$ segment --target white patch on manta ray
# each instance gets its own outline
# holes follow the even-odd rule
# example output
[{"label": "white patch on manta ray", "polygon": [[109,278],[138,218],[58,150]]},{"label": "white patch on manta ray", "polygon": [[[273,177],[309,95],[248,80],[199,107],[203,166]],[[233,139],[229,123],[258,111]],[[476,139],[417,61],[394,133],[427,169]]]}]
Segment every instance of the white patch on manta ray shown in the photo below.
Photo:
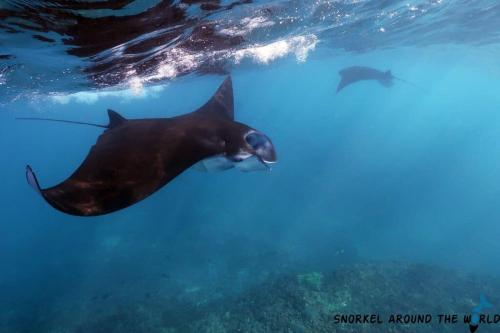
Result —
[{"label": "white patch on manta ray", "polygon": [[[198,171],[205,172],[213,172],[224,171],[235,167],[239,170],[245,172],[257,171],[261,171],[270,170],[269,166],[263,163],[260,159],[253,155],[247,154],[245,159],[244,157],[240,162],[236,162],[222,155],[220,156],[216,156],[202,160],[194,165],[193,168]],[[271,162],[266,164],[272,164]]]},{"label": "white patch on manta ray", "polygon": [[209,158],[208,158],[201,161],[194,165],[193,168],[198,171],[207,172],[212,172],[223,171],[234,167],[234,165],[232,161],[227,158],[223,156],[217,156]]}]

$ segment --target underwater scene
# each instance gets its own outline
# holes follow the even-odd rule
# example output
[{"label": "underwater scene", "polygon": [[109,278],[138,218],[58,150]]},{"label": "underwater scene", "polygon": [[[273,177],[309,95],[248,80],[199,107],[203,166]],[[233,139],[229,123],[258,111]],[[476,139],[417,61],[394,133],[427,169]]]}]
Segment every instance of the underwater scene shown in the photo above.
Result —
[{"label": "underwater scene", "polygon": [[500,2],[494,0],[117,0],[0,0],[0,246],[0,333],[227,333],[240,332],[327,333],[421,333],[500,332]]}]

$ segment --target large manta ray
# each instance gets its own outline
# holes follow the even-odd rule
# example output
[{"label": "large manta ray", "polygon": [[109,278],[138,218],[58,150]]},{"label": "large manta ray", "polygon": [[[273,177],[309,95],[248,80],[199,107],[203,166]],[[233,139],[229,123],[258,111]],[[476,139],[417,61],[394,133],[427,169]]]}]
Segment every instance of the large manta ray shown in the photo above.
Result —
[{"label": "large manta ray", "polygon": [[228,77],[209,101],[199,109],[191,113],[171,118],[147,119],[126,119],[109,109],[109,125],[96,125],[106,128],[83,162],[69,178],[54,187],[41,189],[37,179],[30,166],[26,167],[26,176],[29,184],[54,208],[68,214],[80,216],[93,216],[107,214],[127,207],[144,199],[165,185],[188,168],[196,164],[203,170],[223,170],[235,166],[245,171],[269,168],[268,164],[276,162],[276,154],[272,143],[266,135],[244,124],[234,121],[232,80]]}]

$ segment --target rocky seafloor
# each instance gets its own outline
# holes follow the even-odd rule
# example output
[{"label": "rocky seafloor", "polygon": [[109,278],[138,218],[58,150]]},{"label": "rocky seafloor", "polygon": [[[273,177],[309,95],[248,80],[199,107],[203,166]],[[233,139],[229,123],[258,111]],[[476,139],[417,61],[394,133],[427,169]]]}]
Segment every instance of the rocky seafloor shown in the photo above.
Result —
[{"label": "rocky seafloor", "polygon": [[[492,304],[500,304],[500,280],[490,277],[480,277],[428,265],[399,263],[372,264],[342,266],[331,272],[302,272],[273,277],[244,291],[238,295],[225,296],[215,291],[192,289],[171,296],[147,293],[140,299],[103,295],[84,304],[72,308],[59,307],[59,311],[45,312],[40,318],[17,327],[16,332],[134,333],[223,332],[276,332],[291,333],[320,332],[402,332],[455,332],[469,332],[468,325],[463,323],[463,316],[470,313],[479,300],[480,293],[486,295]],[[335,314],[379,314],[384,324],[339,324],[334,321]],[[433,314],[433,321],[427,324],[391,324],[387,322],[390,314]],[[459,324],[438,323],[438,314],[459,314]],[[500,324],[480,325],[478,332],[500,332]],[[4,322],[0,326],[9,332],[8,327],[14,327],[12,322]],[[490,313],[499,313],[493,308]]]},{"label": "rocky seafloor", "polygon": [[[330,273],[311,272],[292,276],[287,276],[254,288],[233,302],[220,307],[203,318],[187,325],[186,331],[201,332],[368,332],[468,332],[468,326],[463,323],[463,315],[471,312],[478,301],[480,293],[489,294],[489,299],[494,305],[499,303],[500,281],[481,278],[465,275],[449,270],[424,265],[392,264],[377,265],[373,264],[342,268]],[[337,324],[334,319],[334,314],[379,314],[384,324]],[[430,324],[387,324],[391,314],[431,314],[433,319]],[[451,324],[439,323],[438,314],[459,314],[459,324]],[[496,332],[500,330],[500,324],[495,325],[482,325],[480,332]]]}]

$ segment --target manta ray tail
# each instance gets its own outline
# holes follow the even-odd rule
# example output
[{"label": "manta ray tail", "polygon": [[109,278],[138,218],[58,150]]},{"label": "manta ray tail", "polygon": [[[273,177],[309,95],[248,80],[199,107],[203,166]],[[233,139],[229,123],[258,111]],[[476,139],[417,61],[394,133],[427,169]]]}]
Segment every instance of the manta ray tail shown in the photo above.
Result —
[{"label": "manta ray tail", "polygon": [[108,128],[108,126],[99,124],[89,123],[76,121],[47,118],[27,117],[17,117],[14,119],[19,120],[31,120],[46,121],[59,122],[75,124],[86,125],[98,127],[103,128]]},{"label": "manta ray tail", "polygon": [[103,128],[109,129],[117,126],[127,121],[127,119],[122,116],[117,112],[108,108],[109,125],[106,125],[75,121],[69,120],[65,120],[49,118],[27,117],[18,117],[14,119],[19,120],[30,120],[47,121],[60,122],[74,124],[85,125]]},{"label": "manta ray tail", "polygon": [[417,89],[426,92],[424,91],[428,91],[426,89],[412,82],[406,80],[399,77],[393,76],[393,78],[399,81],[407,84]]}]

